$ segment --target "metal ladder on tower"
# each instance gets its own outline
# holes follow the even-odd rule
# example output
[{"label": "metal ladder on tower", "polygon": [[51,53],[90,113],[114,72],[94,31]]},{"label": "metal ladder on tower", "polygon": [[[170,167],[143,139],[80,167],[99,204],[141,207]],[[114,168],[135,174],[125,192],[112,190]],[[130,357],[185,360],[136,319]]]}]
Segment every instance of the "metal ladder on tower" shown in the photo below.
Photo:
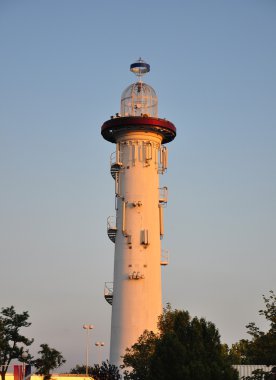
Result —
[{"label": "metal ladder on tower", "polygon": [[109,216],[107,219],[107,234],[110,240],[114,243],[115,243],[116,239],[117,230],[116,221],[115,217],[113,216]]},{"label": "metal ladder on tower", "polygon": [[114,163],[112,164],[111,164],[110,168],[110,172],[113,179],[116,180],[116,177],[120,170],[122,166],[122,164],[120,163]]},{"label": "metal ladder on tower", "polygon": [[117,175],[119,172],[123,165],[120,161],[119,163],[117,157],[116,152],[113,152],[110,157],[110,172],[113,179],[116,180]]},{"label": "metal ladder on tower", "polygon": [[113,297],[113,282],[105,282],[104,291],[104,297],[107,302],[111,305],[112,305]]}]

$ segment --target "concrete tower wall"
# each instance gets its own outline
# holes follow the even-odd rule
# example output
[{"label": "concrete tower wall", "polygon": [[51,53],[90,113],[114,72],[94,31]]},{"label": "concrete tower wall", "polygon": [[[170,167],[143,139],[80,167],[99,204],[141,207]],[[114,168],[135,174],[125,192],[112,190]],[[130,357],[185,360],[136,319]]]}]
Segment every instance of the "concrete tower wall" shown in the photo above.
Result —
[{"label": "concrete tower wall", "polygon": [[125,132],[117,138],[117,149],[116,156],[121,165],[121,169],[117,175],[116,182],[117,203],[116,218],[117,231],[115,244],[114,279],[112,314],[110,359],[111,363],[118,365],[122,362],[121,357],[127,347],[132,346],[145,329],[156,331],[158,317],[162,312],[161,289],[161,269],[160,265],[161,257],[160,233],[162,220],[159,202],[159,160],[162,136],[156,132],[137,131]]}]

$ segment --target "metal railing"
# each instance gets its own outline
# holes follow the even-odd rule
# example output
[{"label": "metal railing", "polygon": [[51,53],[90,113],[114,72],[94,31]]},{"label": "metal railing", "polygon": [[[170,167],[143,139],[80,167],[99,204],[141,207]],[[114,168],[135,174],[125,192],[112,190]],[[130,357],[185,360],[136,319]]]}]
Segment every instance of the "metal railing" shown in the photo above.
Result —
[{"label": "metal railing", "polygon": [[104,289],[104,297],[107,302],[111,305],[112,305],[113,297],[113,282],[105,282]]},{"label": "metal railing", "polygon": [[110,230],[117,230],[116,221],[116,217],[114,216],[109,216],[107,219],[107,231]]},{"label": "metal railing", "polygon": [[113,282],[105,282],[104,285],[104,296],[113,296]]},{"label": "metal railing", "polygon": [[161,205],[165,205],[167,203],[168,199],[168,188],[165,186],[161,188],[159,188],[159,202]]},{"label": "metal railing", "polygon": [[122,166],[121,157],[121,152],[116,151],[112,153],[111,152],[110,159],[110,166],[113,167],[111,166],[117,165]]},{"label": "metal railing", "polygon": [[161,252],[161,262],[160,260],[161,265],[165,265],[164,266],[169,264],[169,251],[166,249],[162,249]]}]

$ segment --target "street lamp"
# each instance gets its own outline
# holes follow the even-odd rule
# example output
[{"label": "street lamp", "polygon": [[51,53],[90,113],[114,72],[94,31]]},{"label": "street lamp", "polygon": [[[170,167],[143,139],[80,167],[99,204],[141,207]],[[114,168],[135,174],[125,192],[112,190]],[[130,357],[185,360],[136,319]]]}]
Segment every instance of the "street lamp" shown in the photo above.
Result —
[{"label": "street lamp", "polygon": [[89,324],[84,324],[83,327],[87,332],[86,345],[86,375],[88,375],[88,356],[89,340],[89,331],[93,329],[94,327],[93,325]]},{"label": "street lamp", "polygon": [[101,364],[101,347],[104,347],[104,342],[101,342],[97,341],[96,343],[95,341],[95,346],[98,347],[98,357],[99,367]]},{"label": "street lamp", "polygon": [[22,360],[23,358],[22,371],[22,379],[25,380],[26,375],[25,371],[26,373],[26,361],[28,358],[29,357],[28,352],[24,351],[23,351],[21,355]]}]

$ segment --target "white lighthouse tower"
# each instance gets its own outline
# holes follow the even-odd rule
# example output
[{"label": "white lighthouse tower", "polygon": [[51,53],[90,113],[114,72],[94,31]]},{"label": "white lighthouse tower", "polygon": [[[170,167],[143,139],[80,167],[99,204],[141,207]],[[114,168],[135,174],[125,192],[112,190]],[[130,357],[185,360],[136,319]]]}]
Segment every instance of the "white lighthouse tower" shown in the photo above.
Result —
[{"label": "white lighthouse tower", "polygon": [[111,156],[111,174],[115,181],[115,200],[116,218],[108,218],[108,236],[115,243],[114,274],[113,283],[106,283],[105,290],[105,298],[112,306],[111,340],[110,349],[110,362],[118,366],[122,363],[122,358],[126,348],[132,346],[145,329],[156,331],[158,318],[162,311],[161,288],[161,265],[167,265],[168,259],[162,255],[161,242],[164,233],[163,222],[163,208],[167,201],[167,187],[159,188],[159,175],[166,171],[168,158],[166,145],[176,137],[176,128],[172,123],[165,119],[158,118],[158,100],[154,89],[142,81],[142,76],[151,70],[149,64],[140,59],[130,66],[130,70],[137,76],[137,81],[126,88],[122,94],[121,101],[121,112],[104,123],[101,130],[102,136],[108,141],[116,144],[116,151]]}]

